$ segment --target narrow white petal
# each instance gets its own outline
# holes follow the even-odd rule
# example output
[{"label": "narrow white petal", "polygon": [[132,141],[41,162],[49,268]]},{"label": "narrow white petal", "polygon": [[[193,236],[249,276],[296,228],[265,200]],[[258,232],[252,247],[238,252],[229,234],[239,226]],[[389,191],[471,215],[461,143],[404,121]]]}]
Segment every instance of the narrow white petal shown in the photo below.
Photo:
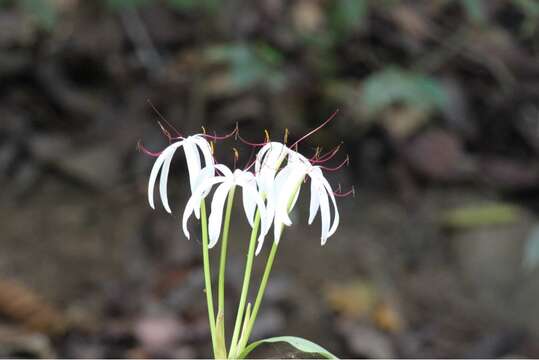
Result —
[{"label": "narrow white petal", "polygon": [[214,165],[214,160],[211,148],[211,146],[208,142],[204,137],[199,135],[195,135],[194,137],[193,135],[193,140],[197,145],[201,151],[203,155],[205,163],[205,167]]},{"label": "narrow white petal", "polygon": [[155,209],[154,198],[154,189],[157,178],[157,177],[166,158],[160,154],[159,156],[154,163],[154,164],[151,171],[148,184],[148,200],[149,204],[152,209]]},{"label": "narrow white petal", "polygon": [[334,208],[334,218],[333,223],[330,230],[329,229],[328,237],[332,236],[336,231],[339,224],[340,218],[338,209],[335,197],[333,193],[333,191],[330,185],[326,179],[322,177],[321,181],[331,200]]},{"label": "narrow white petal", "polygon": [[311,189],[310,206],[308,224],[311,225],[315,217],[318,212],[320,204],[318,190],[319,192],[319,190],[316,185],[315,181],[311,180],[311,184],[310,189]]},{"label": "narrow white petal", "polygon": [[192,194],[187,203],[183,213],[182,222],[182,228],[184,233],[188,240],[189,238],[190,240],[190,235],[188,231],[187,224],[189,218],[193,212],[196,207],[200,207],[200,204],[202,200],[201,193],[202,195],[202,191],[196,191],[196,192]]},{"label": "narrow white petal", "polygon": [[231,182],[227,181],[217,187],[212,200],[211,207],[211,212],[209,218],[208,224],[209,238],[209,243],[208,247],[211,248],[217,243],[221,231],[222,219],[225,201],[230,190],[233,185]]},{"label": "narrow white petal", "polygon": [[292,222],[288,214],[290,213],[294,206],[298,198],[299,194],[299,187],[304,178],[306,174],[305,169],[300,167],[301,168],[294,168],[290,175],[281,189],[276,190],[280,192],[279,199],[279,203],[276,209],[276,215],[278,212],[281,216],[282,221],[286,226],[290,226]]},{"label": "narrow white petal", "polygon": [[172,160],[176,150],[185,143],[182,141],[173,144],[166,149],[163,155],[167,155],[163,165],[160,178],[159,190],[161,199],[163,206],[168,213],[172,213],[169,205],[167,191],[168,177]]},{"label": "narrow white petal", "polygon": [[212,186],[220,182],[224,181],[224,177],[214,177],[212,178],[207,178],[195,191],[191,196],[188,201],[185,208],[182,219],[182,225],[183,231],[185,235],[188,239],[190,238],[189,233],[187,227],[187,222],[192,213],[198,208],[199,210],[201,202],[205,197],[208,193]]},{"label": "narrow white petal", "polygon": [[255,172],[258,174],[262,166],[262,162],[264,157],[268,151],[270,151],[271,148],[273,143],[267,143],[259,150],[256,156],[255,165]]},{"label": "narrow white petal", "polygon": [[[253,194],[248,191],[243,190],[242,194],[242,198],[244,210],[248,221],[251,227],[253,227],[254,217],[256,209],[257,204],[256,200],[253,196]],[[244,182],[248,186],[254,189],[254,194],[259,195],[256,189],[256,183],[253,177],[252,180]]]},{"label": "narrow white petal", "polygon": [[184,145],[184,149],[188,171],[189,179],[191,190],[192,193],[194,190],[196,178],[197,178],[201,170],[201,161],[199,153],[197,147],[191,138],[188,139]]},{"label": "narrow white petal", "polygon": [[255,207],[258,208],[260,215],[261,220],[260,233],[258,240],[259,242],[263,242],[265,236],[269,230],[268,221],[266,213],[266,208],[263,199],[259,193],[257,192],[256,188],[253,183],[243,182],[238,185],[242,186],[244,196],[251,198],[255,203]]},{"label": "narrow white petal", "polygon": [[325,190],[322,186],[317,184],[317,187],[320,189],[319,194],[320,207],[321,221],[321,238],[322,246],[326,242],[329,235],[330,219],[331,215],[330,210],[328,196]]},{"label": "narrow white petal", "polygon": [[[215,175],[215,169],[213,166],[209,166],[202,169],[197,177],[194,182],[194,191],[196,191],[201,184],[202,184],[208,179],[212,179]],[[195,217],[200,220],[200,207],[195,207],[194,212],[195,210]],[[202,195],[200,195],[204,198],[207,194],[207,192],[212,189],[210,188],[211,189],[206,189]]]}]

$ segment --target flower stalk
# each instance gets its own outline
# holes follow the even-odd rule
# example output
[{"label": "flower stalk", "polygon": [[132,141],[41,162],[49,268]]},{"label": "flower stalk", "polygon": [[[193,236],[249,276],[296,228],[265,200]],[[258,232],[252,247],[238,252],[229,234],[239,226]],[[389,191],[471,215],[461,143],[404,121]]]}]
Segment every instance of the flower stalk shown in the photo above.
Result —
[{"label": "flower stalk", "polygon": [[216,339],[216,327],[214,310],[212,289],[211,280],[211,273],[209,259],[208,236],[207,220],[206,211],[205,201],[203,200],[200,205],[201,213],[201,229],[202,235],[203,257],[203,264],[205,285],[205,289],[208,312],[210,331],[214,356],[216,353],[217,348]]},{"label": "flower stalk", "polygon": [[242,327],[242,318],[245,318],[244,324],[247,324],[249,312],[248,310],[244,315],[246,301],[249,289],[251,275],[254,258],[258,230],[260,223],[260,214],[257,210],[255,217],[254,224],[251,234],[247,256],[243,281],[234,329],[230,347],[230,355],[235,356],[241,329],[245,327],[246,325]]}]

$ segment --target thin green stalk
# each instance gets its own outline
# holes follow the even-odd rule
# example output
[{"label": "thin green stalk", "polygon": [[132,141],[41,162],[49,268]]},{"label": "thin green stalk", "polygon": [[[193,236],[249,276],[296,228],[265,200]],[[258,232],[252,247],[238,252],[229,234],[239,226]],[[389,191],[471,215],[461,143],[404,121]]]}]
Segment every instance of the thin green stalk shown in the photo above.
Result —
[{"label": "thin green stalk", "polygon": [[259,211],[257,209],[251,234],[245,269],[243,283],[237,313],[233,335],[230,346],[230,355],[231,357],[235,356],[235,352],[239,335],[242,327],[242,320],[245,309],[245,303],[247,298],[251,276],[252,268],[254,260],[254,256],[258,231],[261,219]]},{"label": "thin green stalk", "polygon": [[239,344],[238,351],[240,353],[246,345],[252,331],[265,291],[274,260],[278,247],[278,243],[274,242],[273,243],[266,265],[260,285],[256,298],[246,330],[245,336],[242,335],[243,341]]},{"label": "thin green stalk", "polygon": [[200,209],[201,213],[202,242],[203,248],[203,263],[205,283],[205,289],[207,304],[209,321],[212,344],[214,355],[216,351],[216,329],[214,309],[213,300],[211,280],[211,275],[209,259],[208,238],[207,216],[206,213],[205,201],[202,200]]},{"label": "thin green stalk", "polygon": [[[273,242],[266,264],[254,305],[251,312],[248,324],[241,337],[240,343],[238,344],[236,352],[240,354],[246,346],[252,331],[263,298],[269,277],[273,264],[278,247],[278,242]],[[296,190],[288,201],[287,209],[289,213],[292,207],[295,196],[301,185],[301,182],[298,182]]]},{"label": "thin green stalk", "polygon": [[229,233],[230,221],[234,198],[235,186],[230,189],[228,196],[227,205],[223,229],[221,245],[220,261],[219,268],[218,291],[218,312],[222,313],[224,318],[225,282],[225,274],[227,253],[227,249]]}]

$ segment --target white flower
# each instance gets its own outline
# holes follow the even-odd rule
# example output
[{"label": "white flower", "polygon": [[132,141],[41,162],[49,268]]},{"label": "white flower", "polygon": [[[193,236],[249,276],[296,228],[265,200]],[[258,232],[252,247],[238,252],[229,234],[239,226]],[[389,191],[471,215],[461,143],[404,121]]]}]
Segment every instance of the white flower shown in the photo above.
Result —
[{"label": "white flower", "polygon": [[[274,241],[278,244],[284,224],[289,227],[292,223],[288,214],[294,206],[299,196],[301,185],[308,175],[311,180],[311,193],[309,219],[307,223],[311,224],[320,209],[321,219],[321,244],[324,245],[329,237],[335,233],[339,223],[339,214],[334,194],[330,185],[324,176],[320,167],[311,165],[309,161],[299,153],[294,152],[289,153],[287,165],[280,171],[276,175],[273,185],[273,189],[268,196],[268,203],[274,203],[273,213],[267,216],[273,216],[274,226]],[[331,198],[334,210],[334,218],[331,226],[331,212],[329,202]],[[263,239],[259,240],[257,251],[257,255],[260,251],[263,243]]]},{"label": "white flower", "polygon": [[193,193],[187,204],[183,214],[182,225],[185,236],[190,237],[187,227],[187,222],[192,213],[198,209],[202,200],[205,198],[213,186],[220,183],[214,193],[211,205],[211,211],[208,222],[209,242],[208,247],[211,248],[217,243],[221,229],[223,210],[228,193],[234,187],[239,185],[242,189],[243,206],[249,224],[253,227],[255,210],[258,207],[261,219],[261,232],[259,238],[259,242],[266,235],[269,229],[267,222],[266,210],[262,196],[257,189],[255,177],[252,173],[238,169],[233,172],[227,167],[223,165],[215,165],[216,169],[224,175],[209,177],[203,180]]},{"label": "white flower", "polygon": [[[167,186],[169,171],[172,159],[176,150],[182,146],[185,154],[189,176],[191,191],[194,192],[197,186],[203,179],[202,175],[209,176],[214,175],[213,169],[214,163],[211,146],[203,136],[197,134],[183,139],[168,146],[157,158],[151,171],[148,186],[148,201],[153,210],[155,209],[154,200],[154,188],[160,170],[161,172],[159,186],[160,197],[164,207],[167,212],[171,213],[167,193]],[[201,170],[202,167],[199,148],[204,158],[204,167],[209,169],[203,172]],[[197,219],[200,212],[196,211]]]},{"label": "white flower", "polygon": [[269,142],[262,147],[256,155],[255,170],[258,185],[261,192],[267,194],[272,190],[275,176],[286,156],[293,152],[284,144],[277,142]]}]

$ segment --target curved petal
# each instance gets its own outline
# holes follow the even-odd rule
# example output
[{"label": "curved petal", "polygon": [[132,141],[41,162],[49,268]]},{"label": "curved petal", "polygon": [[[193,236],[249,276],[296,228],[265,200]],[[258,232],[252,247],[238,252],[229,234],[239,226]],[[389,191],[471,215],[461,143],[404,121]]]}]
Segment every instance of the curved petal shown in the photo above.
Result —
[{"label": "curved petal", "polygon": [[311,225],[315,217],[318,212],[320,205],[319,195],[318,192],[319,190],[317,186],[316,182],[311,179],[311,183],[310,190],[311,188],[310,206],[308,224]]},{"label": "curved petal", "polygon": [[212,200],[211,207],[211,212],[209,218],[208,224],[209,238],[209,243],[208,247],[211,248],[216,244],[219,238],[222,223],[222,219],[225,201],[230,190],[232,186],[234,186],[231,182],[227,181],[217,187]]},{"label": "curved petal", "polygon": [[215,162],[213,156],[211,148],[211,146],[206,139],[202,136],[198,135],[194,135],[192,138],[202,153],[203,157],[204,157],[205,167],[209,166],[213,166]]},{"label": "curved petal", "polygon": [[155,163],[150,176],[148,193],[149,197],[150,206],[154,209],[153,191],[159,170],[161,168],[160,182],[159,189],[161,200],[167,212],[171,212],[168,204],[167,187],[168,175],[171,162],[176,149],[183,145],[183,140],[177,142],[170,145],[160,154]]},{"label": "curved petal", "polygon": [[[329,229],[328,237],[332,236],[336,231],[339,224],[340,218],[340,217],[335,197],[333,193],[333,191],[330,185],[326,179],[322,177],[321,181],[331,200],[334,208],[334,220],[330,230]],[[324,245],[325,241],[324,243],[321,245]]]},{"label": "curved petal", "polygon": [[188,239],[190,238],[189,233],[187,227],[187,222],[189,218],[196,208],[200,209],[200,203],[207,195],[212,186],[218,183],[225,181],[225,177],[214,177],[212,178],[207,178],[195,191],[191,196],[188,201],[185,208],[182,219],[182,228],[185,235]]},{"label": "curved petal", "polygon": [[192,193],[194,191],[195,181],[199,174],[201,170],[201,162],[200,155],[196,146],[192,138],[188,138],[184,146],[184,150],[187,166],[189,177],[189,181]]},{"label": "curved petal", "polygon": [[[242,194],[242,198],[244,210],[248,221],[251,227],[253,227],[254,217],[257,204],[256,200],[249,191],[245,191],[245,188]],[[252,175],[251,178],[245,179],[245,186],[252,187],[256,196],[260,196],[256,189],[256,181]]]},{"label": "curved petal", "polygon": [[[207,166],[209,167],[204,167],[200,172],[194,182],[194,191],[196,191],[201,184],[207,179],[213,178],[214,177],[215,169],[213,166]],[[199,206],[194,208],[195,215],[197,219],[200,219],[200,210]],[[207,197],[207,192],[211,189],[205,189],[201,195],[202,198]]]},{"label": "curved petal", "polygon": [[163,206],[168,213],[172,213],[169,205],[167,191],[168,177],[172,160],[176,150],[180,147],[186,145],[184,140],[179,142],[175,143],[168,147],[165,151],[167,155],[162,168],[160,179],[159,190],[161,199]]},{"label": "curved petal", "polygon": [[283,144],[278,142],[272,142],[267,144],[258,152],[255,165],[255,170],[260,188],[263,193],[267,193],[270,189],[276,174],[282,162],[291,150]]},{"label": "curved petal", "polygon": [[166,158],[165,156],[164,158],[163,153],[159,155],[159,156],[154,163],[154,164],[151,171],[148,183],[148,202],[151,208],[155,210],[154,197],[154,189],[157,178],[157,177]]},{"label": "curved petal", "polygon": [[290,211],[292,210],[298,198],[299,194],[299,190],[298,186],[300,186],[306,175],[305,169],[301,167],[293,169],[290,175],[286,180],[282,188],[277,190],[280,191],[278,208],[276,208],[276,217],[278,213],[279,214],[283,223],[289,227],[292,223],[292,222],[289,216]]},{"label": "curved petal", "polygon": [[266,208],[262,197],[258,191],[256,190],[256,186],[252,183],[245,182],[241,182],[239,185],[243,188],[243,195],[248,197],[252,199],[255,203],[259,211],[261,220],[261,227],[260,234],[258,239],[259,243],[262,242],[269,230],[268,222],[266,212]]},{"label": "curved petal", "polygon": [[321,221],[321,241],[324,245],[329,236],[330,218],[331,216],[327,192],[321,186],[317,185],[320,189],[319,194],[320,207]]}]

